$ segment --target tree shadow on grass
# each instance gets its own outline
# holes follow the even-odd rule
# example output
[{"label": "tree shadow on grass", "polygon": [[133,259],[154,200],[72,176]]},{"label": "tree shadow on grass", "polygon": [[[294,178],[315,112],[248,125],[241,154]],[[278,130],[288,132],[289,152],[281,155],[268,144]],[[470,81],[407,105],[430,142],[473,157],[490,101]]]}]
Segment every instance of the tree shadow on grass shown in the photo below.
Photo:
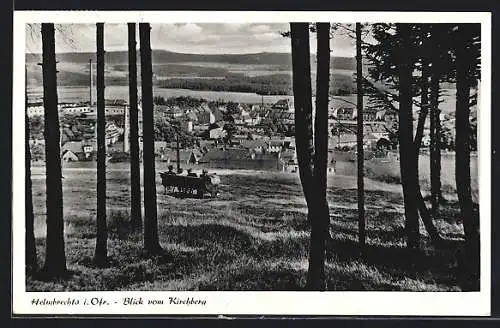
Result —
[{"label": "tree shadow on grass", "polygon": [[201,247],[205,246],[208,247],[215,245],[219,245],[235,251],[243,251],[251,245],[252,241],[249,233],[228,225],[214,224],[194,224],[192,225],[166,225],[160,228],[162,235],[170,242],[183,244],[188,246]]},{"label": "tree shadow on grass", "polygon": [[328,246],[328,250],[329,258],[337,262],[347,262],[358,261],[373,266],[397,279],[411,278],[416,280],[429,279],[435,283],[449,286],[453,286],[459,284],[461,277],[460,269],[457,265],[456,254],[448,250],[425,249],[410,250],[404,247],[393,246],[389,245],[381,245],[367,244],[361,251],[357,241],[349,239],[333,239]]}]

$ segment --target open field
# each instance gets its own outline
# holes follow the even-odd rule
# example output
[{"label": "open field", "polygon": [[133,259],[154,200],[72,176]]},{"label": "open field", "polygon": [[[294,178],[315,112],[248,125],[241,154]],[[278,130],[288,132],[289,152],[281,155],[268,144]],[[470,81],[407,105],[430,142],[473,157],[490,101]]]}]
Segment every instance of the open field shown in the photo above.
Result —
[{"label": "open field", "polygon": [[[92,263],[95,246],[96,174],[93,168],[63,168],[64,207],[67,258],[68,268],[74,273],[68,281],[44,282],[27,278],[27,289],[31,291],[94,290],[300,290],[305,283],[309,243],[309,230],[306,221],[306,209],[298,176],[292,173],[218,170],[217,174],[221,177],[221,196],[216,199],[180,199],[164,194],[157,174],[158,210],[160,241],[166,251],[164,256],[148,258],[143,255],[141,235],[132,233],[127,226],[129,202],[129,177],[127,164],[108,165],[107,182],[107,195],[110,267],[98,270]],[[328,244],[327,273],[329,290],[396,290],[419,291],[454,291],[469,288],[459,270],[462,254],[461,247],[435,250],[429,243],[422,226],[423,239],[421,250],[410,256],[404,246],[402,193],[400,185],[366,179],[367,248],[364,255],[360,256],[357,241],[356,177],[330,174],[328,193],[330,208],[332,240]],[[34,167],[32,171],[35,215],[35,230],[39,262],[43,264],[45,245],[45,173],[43,167]],[[451,202],[444,206],[436,222],[441,233],[461,245],[464,230],[457,218],[458,208],[456,203]]]}]

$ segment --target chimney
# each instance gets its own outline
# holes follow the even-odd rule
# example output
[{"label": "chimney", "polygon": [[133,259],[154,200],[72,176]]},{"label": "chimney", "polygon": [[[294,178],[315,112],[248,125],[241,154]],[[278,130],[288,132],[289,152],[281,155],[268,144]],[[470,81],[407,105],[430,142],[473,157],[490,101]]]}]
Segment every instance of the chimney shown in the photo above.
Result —
[{"label": "chimney", "polygon": [[124,132],[123,145],[123,149],[124,153],[129,153],[129,141],[130,143],[129,136],[129,124],[130,126],[129,119],[129,109],[127,105],[125,105],[124,108]]}]

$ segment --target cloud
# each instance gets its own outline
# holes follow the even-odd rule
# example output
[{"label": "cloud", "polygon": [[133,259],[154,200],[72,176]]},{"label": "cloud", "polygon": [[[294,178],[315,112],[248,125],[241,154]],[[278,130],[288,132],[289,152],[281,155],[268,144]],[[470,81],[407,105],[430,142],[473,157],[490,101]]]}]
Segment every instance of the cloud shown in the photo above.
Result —
[{"label": "cloud", "polygon": [[255,25],[250,27],[250,31],[257,34],[262,33],[266,33],[270,32],[270,27],[267,25]]},{"label": "cloud", "polygon": [[[177,52],[198,53],[246,53],[269,52],[290,52],[290,39],[282,37],[280,32],[289,30],[289,25],[285,23],[256,23],[252,24],[234,23],[227,24],[223,23],[183,23],[179,24],[152,24],[151,35],[152,49],[163,49]],[[59,28],[56,32],[56,52],[66,52],[70,51],[85,52],[96,52],[96,28],[95,24],[67,24],[58,26]],[[127,50],[127,24],[104,24],[104,31],[105,51]],[[354,56],[354,41],[347,35],[336,34],[331,42],[331,47],[335,56]],[[27,34],[26,38],[27,52],[41,52],[41,39],[39,29]],[[316,52],[316,35],[311,33],[311,52]]]}]

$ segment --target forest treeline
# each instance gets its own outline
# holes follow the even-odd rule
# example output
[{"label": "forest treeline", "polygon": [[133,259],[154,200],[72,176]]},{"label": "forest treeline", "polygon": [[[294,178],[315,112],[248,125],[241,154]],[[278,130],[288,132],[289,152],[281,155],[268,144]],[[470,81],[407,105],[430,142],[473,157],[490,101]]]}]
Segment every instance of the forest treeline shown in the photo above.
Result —
[{"label": "forest treeline", "polygon": [[[285,73],[251,76],[246,75],[243,73],[233,73],[223,68],[205,67],[198,67],[182,65],[169,65],[157,65],[153,66],[154,79],[153,83],[157,87],[179,89],[185,89],[205,91],[221,91],[254,93],[266,95],[292,95],[291,70],[289,73]],[[330,83],[330,94],[339,96],[351,94],[356,92],[354,81],[352,76],[333,73]],[[89,81],[89,77],[88,73],[73,72],[61,69],[58,74],[58,85],[63,86],[88,86]],[[106,85],[110,86],[115,85],[120,86],[124,86],[128,85],[128,76],[108,75],[104,77]],[[29,73],[28,77],[32,80],[32,84],[41,84],[42,79],[41,72],[35,70]],[[121,71],[122,67],[117,67]],[[94,70],[94,80],[96,79]]]}]

